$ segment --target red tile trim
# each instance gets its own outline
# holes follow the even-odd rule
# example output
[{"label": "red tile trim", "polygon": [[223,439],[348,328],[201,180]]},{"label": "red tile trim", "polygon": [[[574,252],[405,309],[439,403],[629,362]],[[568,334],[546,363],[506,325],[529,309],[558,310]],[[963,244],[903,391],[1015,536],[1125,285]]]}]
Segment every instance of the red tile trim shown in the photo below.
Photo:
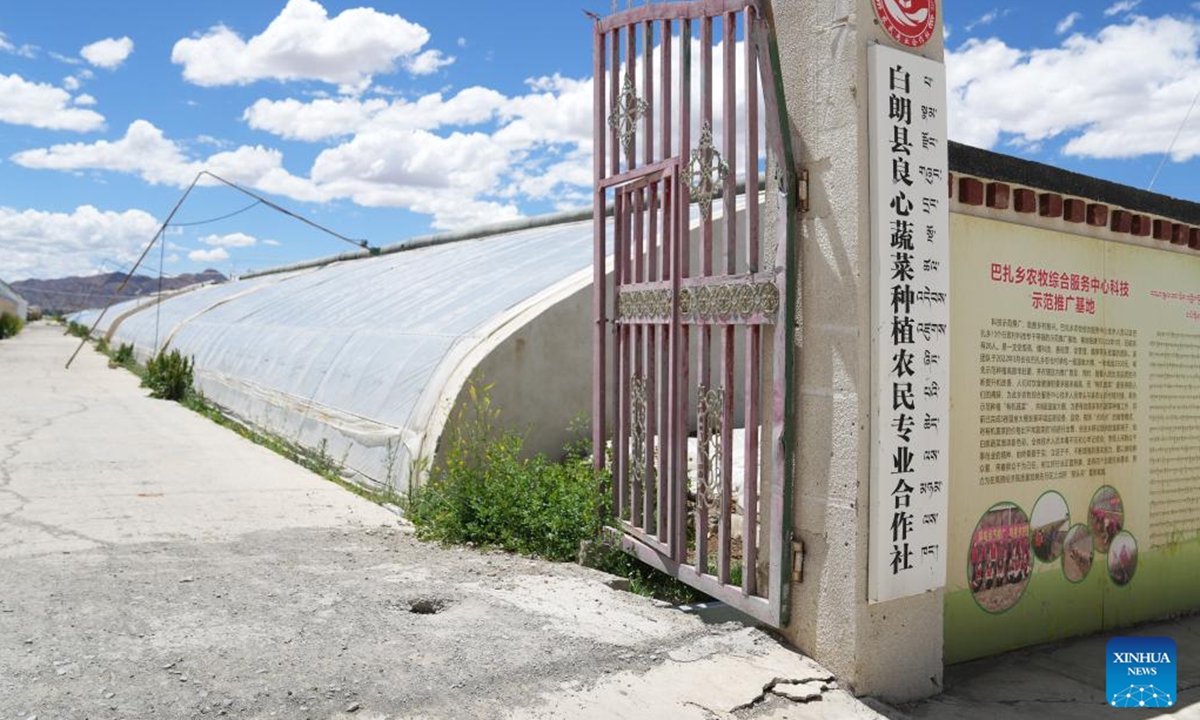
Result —
[{"label": "red tile trim", "polygon": [[991,208],[1002,210],[1008,209],[1010,205],[1011,187],[1007,184],[996,182],[989,182],[986,187],[986,192],[985,201],[987,206]]},{"label": "red tile trim", "polygon": [[1114,232],[1123,233],[1132,233],[1132,228],[1133,214],[1125,210],[1112,210],[1110,229]]},{"label": "red tile trim", "polygon": [[1058,193],[1036,191],[1030,188],[1014,187],[1007,183],[960,176],[948,173],[948,193],[951,198],[957,197],[961,203],[973,206],[985,205],[996,210],[1011,210],[1018,213],[1029,214],[1036,212],[1044,218],[1061,218],[1070,223],[1085,223],[1091,227],[1106,228],[1115,233],[1144,237],[1152,236],[1156,239],[1200,251],[1200,228],[1162,218],[1156,218],[1080,198],[1064,197]]},{"label": "red tile trim", "polygon": [[964,203],[969,205],[978,206],[983,204],[984,195],[983,184],[980,180],[974,178],[967,177],[959,179],[959,200]]},{"label": "red tile trim", "polygon": [[1037,196],[1032,190],[1025,188],[1019,188],[1014,191],[1014,209],[1020,213],[1032,213],[1038,210]]},{"label": "red tile trim", "polygon": [[1086,215],[1085,208],[1085,204],[1082,200],[1074,198],[1068,198],[1063,200],[1063,217],[1067,222],[1076,223],[1083,223]]},{"label": "red tile trim", "polygon": [[1061,195],[1054,193],[1041,193],[1039,196],[1039,213],[1042,217],[1057,218],[1062,217],[1064,206],[1063,199]]}]

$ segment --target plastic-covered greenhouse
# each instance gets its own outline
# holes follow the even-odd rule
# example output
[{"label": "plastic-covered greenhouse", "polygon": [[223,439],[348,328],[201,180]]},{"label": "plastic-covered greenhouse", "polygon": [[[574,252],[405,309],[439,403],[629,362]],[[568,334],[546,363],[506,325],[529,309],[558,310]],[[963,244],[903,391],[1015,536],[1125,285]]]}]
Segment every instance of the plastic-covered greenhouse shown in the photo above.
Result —
[{"label": "plastic-covered greenhouse", "polygon": [[[143,298],[111,306],[96,331],[113,345],[130,342],[143,362],[159,348],[175,349],[194,358],[197,388],[209,399],[243,421],[305,447],[320,450],[363,480],[405,491],[414,463],[434,458],[437,439],[468,378],[475,373],[493,385],[494,401],[526,434],[531,451],[560,451],[566,427],[590,406],[590,334],[592,227],[590,219],[550,223],[468,239],[414,244],[400,251],[273,271],[226,283],[200,286],[164,297],[161,302]],[[71,319],[90,325],[100,312],[88,309]]]},{"label": "plastic-covered greenhouse", "polygon": [[26,320],[28,313],[28,303],[23,297],[2,281],[0,281],[0,311],[6,310],[14,314],[22,320]]}]

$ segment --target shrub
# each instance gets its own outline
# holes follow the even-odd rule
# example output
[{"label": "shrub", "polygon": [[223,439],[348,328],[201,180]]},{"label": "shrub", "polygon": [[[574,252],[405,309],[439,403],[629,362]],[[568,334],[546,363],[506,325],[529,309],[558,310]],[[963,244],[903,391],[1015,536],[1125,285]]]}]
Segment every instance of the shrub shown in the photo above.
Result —
[{"label": "shrub", "polygon": [[184,356],[177,350],[172,350],[169,354],[161,351],[147,362],[142,386],[149,388],[151,397],[178,401],[182,401],[191,393],[194,376],[192,360]]},{"label": "shrub", "polygon": [[[489,393],[491,386],[482,386],[473,380],[467,385],[468,401],[455,415],[446,434],[447,446],[442,463],[433,467],[424,486],[413,490],[406,501],[406,514],[416,527],[419,537],[451,543],[484,545],[558,561],[579,560],[582,564],[630,579],[630,591],[676,603],[711,599],[675,578],[638,561],[620,549],[603,525],[611,520],[611,491],[607,476],[595,476],[586,435],[566,445],[567,459],[557,464],[540,455],[530,459],[521,458],[522,440],[519,435],[498,428],[499,411],[492,407]],[[580,435],[586,424],[575,421],[570,429]]]},{"label": "shrub", "polygon": [[95,348],[97,352],[104,354],[108,354],[110,350],[109,345],[106,338],[102,337],[97,340]]},{"label": "shrub", "polygon": [[5,339],[14,336],[20,332],[24,325],[21,319],[14,314],[8,312],[4,312],[0,314],[0,339]]},{"label": "shrub", "polygon": [[406,512],[422,537],[453,543],[474,543],[561,561],[575,559],[582,541],[597,537],[601,526],[597,505],[598,484],[589,459],[574,452],[562,463],[555,463],[543,456],[521,458],[523,439],[517,434],[497,428],[498,411],[491,406],[490,386],[481,386],[473,381],[467,385],[469,402],[453,418],[443,462],[433,467],[424,486],[411,492]]},{"label": "shrub", "polygon": [[90,327],[74,321],[70,321],[68,325],[67,334],[80,338],[87,338],[90,334]]},{"label": "shrub", "polygon": [[133,360],[133,345],[123,342],[113,354],[112,359],[117,365],[129,365]]}]

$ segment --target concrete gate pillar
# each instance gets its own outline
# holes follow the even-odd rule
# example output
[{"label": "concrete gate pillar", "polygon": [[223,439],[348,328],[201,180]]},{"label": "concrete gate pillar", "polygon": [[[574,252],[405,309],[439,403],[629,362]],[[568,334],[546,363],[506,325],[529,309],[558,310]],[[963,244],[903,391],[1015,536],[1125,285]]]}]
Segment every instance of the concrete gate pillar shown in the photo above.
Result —
[{"label": "concrete gate pillar", "polygon": [[[900,701],[936,694],[942,688],[943,600],[941,589],[889,602],[868,603],[871,372],[869,203],[867,111],[867,47],[876,42],[894,45],[876,19],[871,0],[775,0],[767,3],[778,44],[787,109],[798,166],[809,173],[809,212],[797,219],[800,254],[801,345],[793,386],[800,395],[794,493],[794,527],[804,546],[803,579],[792,587],[789,639],[852,686],[854,692]],[[944,52],[940,6],[934,35],[918,54],[940,61]]]}]

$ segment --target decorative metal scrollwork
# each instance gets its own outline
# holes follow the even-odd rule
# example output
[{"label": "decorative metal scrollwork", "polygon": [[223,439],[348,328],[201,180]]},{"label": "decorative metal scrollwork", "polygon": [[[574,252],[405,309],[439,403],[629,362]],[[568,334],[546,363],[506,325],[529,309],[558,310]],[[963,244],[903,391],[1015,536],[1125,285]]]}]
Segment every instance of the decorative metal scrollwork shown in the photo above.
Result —
[{"label": "decorative metal scrollwork", "polygon": [[762,316],[769,319],[777,313],[779,308],[779,291],[776,283],[768,281],[757,283],[731,283],[689,286],[681,289],[679,304],[681,316],[685,319],[694,321],[743,320],[758,316]]},{"label": "decorative metal scrollwork", "polygon": [[687,184],[692,200],[696,201],[704,218],[711,218],[711,206],[719,188],[729,174],[729,167],[714,146],[711,122],[705,121],[702,126],[698,146],[691,152],[688,171]]},{"label": "decorative metal scrollwork", "polygon": [[631,153],[636,135],[637,122],[644,116],[648,108],[647,102],[638,97],[634,80],[632,73],[626,73],[621,91],[616,105],[612,110],[608,118],[608,126],[618,134],[622,147],[626,154]]},{"label": "decorative metal scrollwork", "polygon": [[709,509],[714,511],[719,507],[721,499],[720,479],[721,475],[721,448],[722,422],[724,405],[722,389],[715,389],[700,385],[698,389],[697,412],[697,430],[699,469],[696,492],[697,502],[703,501]]},{"label": "decorative metal scrollwork", "polygon": [[647,426],[646,428],[648,404],[645,377],[638,375],[632,375],[630,383],[630,401],[631,423],[630,439],[632,456],[630,466],[629,475],[632,486],[640,490],[644,489],[646,474]]},{"label": "decorative metal scrollwork", "polygon": [[617,320],[667,320],[671,317],[672,291],[668,288],[656,288],[643,290],[632,290],[620,289],[617,298]]}]

